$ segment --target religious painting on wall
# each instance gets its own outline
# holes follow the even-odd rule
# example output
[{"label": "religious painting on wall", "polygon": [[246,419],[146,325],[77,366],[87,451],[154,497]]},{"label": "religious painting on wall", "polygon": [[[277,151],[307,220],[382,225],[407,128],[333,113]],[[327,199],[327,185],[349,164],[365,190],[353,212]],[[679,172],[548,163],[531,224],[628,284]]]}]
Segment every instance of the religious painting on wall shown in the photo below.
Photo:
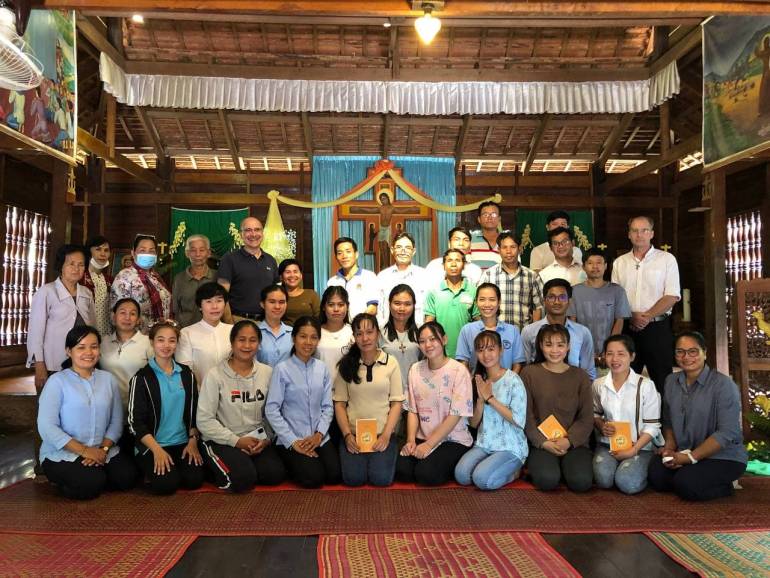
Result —
[{"label": "religious painting on wall", "polygon": [[74,157],[77,113],[76,54],[75,39],[75,12],[55,10],[32,10],[25,33],[23,37],[42,66],[43,77],[40,85],[36,88],[20,92],[0,88],[0,122],[13,129],[45,145],[70,156]]},{"label": "religious painting on wall", "polygon": [[743,17],[713,17],[703,25],[703,155],[706,168],[716,168],[770,147],[770,17]]}]

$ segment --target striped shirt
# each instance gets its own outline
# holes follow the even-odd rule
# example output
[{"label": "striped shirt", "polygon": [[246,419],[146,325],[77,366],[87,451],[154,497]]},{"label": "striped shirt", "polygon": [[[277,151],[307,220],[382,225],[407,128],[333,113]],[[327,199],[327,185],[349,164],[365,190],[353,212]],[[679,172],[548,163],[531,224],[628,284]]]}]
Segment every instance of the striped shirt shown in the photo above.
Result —
[{"label": "striped shirt", "polygon": [[497,285],[501,293],[501,299],[499,319],[505,322],[516,326],[520,330],[532,321],[532,316],[535,310],[543,307],[542,281],[538,275],[520,264],[515,275],[511,275],[501,264],[490,268],[483,273],[479,284],[487,282]]}]

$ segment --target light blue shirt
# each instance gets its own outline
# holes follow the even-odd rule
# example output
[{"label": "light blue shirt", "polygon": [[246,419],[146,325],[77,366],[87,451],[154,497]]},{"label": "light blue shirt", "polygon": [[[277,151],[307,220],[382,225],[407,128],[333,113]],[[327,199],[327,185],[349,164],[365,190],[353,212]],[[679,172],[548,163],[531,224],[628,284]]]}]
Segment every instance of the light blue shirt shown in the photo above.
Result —
[{"label": "light blue shirt", "polygon": [[159,367],[154,358],[148,362],[158,380],[160,389],[161,409],[159,423],[154,437],[157,443],[163,447],[186,444],[189,439],[188,432],[184,421],[185,393],[181,378],[182,367],[173,361],[173,370],[170,376]]},{"label": "light blue shirt", "polygon": [[485,404],[482,418],[475,445],[489,452],[500,451],[510,451],[524,463],[528,455],[528,445],[524,427],[526,422],[527,400],[526,389],[520,377],[512,371],[508,370],[502,377],[493,384],[492,393],[497,401],[510,409],[515,425],[508,421],[489,404]]},{"label": "light blue shirt", "polygon": [[274,334],[273,330],[269,327],[266,321],[261,321],[256,323],[261,331],[261,339],[259,348],[257,354],[258,361],[274,368],[279,362],[289,358],[291,354],[291,349],[293,344],[291,339],[292,327],[282,322],[281,323],[278,335]]},{"label": "light blue shirt", "polygon": [[[516,363],[524,363],[525,359],[521,336],[517,327],[499,320],[495,330],[500,335],[503,349],[500,362],[501,366],[506,369],[510,369]],[[474,345],[474,340],[484,329],[484,322],[480,320],[466,324],[459,334],[455,359],[468,362],[471,373],[473,374],[477,361]]]},{"label": "light blue shirt", "polygon": [[[570,336],[569,352],[567,362],[570,365],[584,369],[592,380],[596,378],[596,372],[594,358],[593,338],[588,328],[567,318],[565,326]],[[525,326],[521,333],[526,363],[533,363],[536,356],[536,340],[538,332],[543,325],[550,324],[546,316],[545,318]]]},{"label": "light blue shirt", "polygon": [[321,361],[312,357],[306,364],[295,355],[291,357],[277,364],[273,370],[265,407],[265,414],[277,437],[277,444],[289,448],[296,441],[318,432],[323,435],[322,445],[329,439],[328,430],[334,414],[332,399],[332,383],[328,367]]},{"label": "light blue shirt", "polygon": [[[43,442],[40,451],[40,461],[47,459],[54,462],[72,462],[78,459],[79,455],[63,448],[69,441],[74,439],[89,447],[99,446],[105,437],[117,443],[122,433],[123,423],[123,410],[117,380],[108,372],[96,368],[89,379],[82,378],[73,369],[66,369],[52,375],[47,381],[40,395],[38,415],[38,430]],[[108,460],[119,453],[117,445],[113,445],[108,453]]]}]

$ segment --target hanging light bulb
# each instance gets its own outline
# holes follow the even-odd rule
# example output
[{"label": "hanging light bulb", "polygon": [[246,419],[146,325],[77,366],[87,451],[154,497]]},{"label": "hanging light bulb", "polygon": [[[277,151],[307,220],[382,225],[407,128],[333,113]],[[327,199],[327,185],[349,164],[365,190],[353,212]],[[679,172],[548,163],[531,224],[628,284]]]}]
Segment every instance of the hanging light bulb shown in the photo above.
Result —
[{"label": "hanging light bulb", "polygon": [[424,12],[423,16],[415,20],[415,28],[419,36],[424,44],[430,44],[441,28],[441,20],[432,16],[433,6],[430,4],[425,4],[423,7]]}]

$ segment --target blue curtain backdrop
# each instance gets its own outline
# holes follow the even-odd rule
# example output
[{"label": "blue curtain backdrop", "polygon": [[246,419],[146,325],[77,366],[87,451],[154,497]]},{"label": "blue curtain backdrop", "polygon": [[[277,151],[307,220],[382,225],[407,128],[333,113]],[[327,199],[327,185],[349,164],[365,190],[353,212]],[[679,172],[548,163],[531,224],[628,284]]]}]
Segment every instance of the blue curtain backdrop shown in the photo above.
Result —
[{"label": "blue curtain backdrop", "polygon": [[[313,203],[335,200],[366,177],[367,171],[380,157],[374,156],[316,156],[313,160],[313,174],[311,196]],[[403,156],[393,156],[389,159],[398,167],[403,169],[404,178],[420,189],[437,202],[452,206],[456,205],[455,178],[455,158],[442,158]],[[321,294],[330,275],[329,259],[334,239],[330,238],[333,208],[312,209],[314,282],[315,289]],[[425,265],[430,259],[430,245],[431,231],[429,222],[408,222],[406,230],[415,236],[417,247],[416,264]],[[358,242],[361,265],[373,270],[373,256],[364,254],[364,238],[363,223],[340,221],[340,236],[349,236]],[[437,211],[439,249],[444,248],[449,231],[457,221],[457,214]],[[397,190],[396,200],[410,200],[404,192]],[[365,193],[360,200],[372,199],[372,193]]]}]

